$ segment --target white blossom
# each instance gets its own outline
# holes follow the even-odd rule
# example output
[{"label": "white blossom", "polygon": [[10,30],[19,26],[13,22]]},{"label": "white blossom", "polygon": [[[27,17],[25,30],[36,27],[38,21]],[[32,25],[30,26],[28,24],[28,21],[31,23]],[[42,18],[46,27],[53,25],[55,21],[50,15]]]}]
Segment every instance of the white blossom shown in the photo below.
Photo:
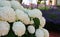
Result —
[{"label": "white blossom", "polygon": [[12,28],[15,34],[19,36],[20,36],[24,35],[26,30],[25,26],[22,22],[18,21],[20,22],[15,22],[13,23],[13,27]]},{"label": "white blossom", "polygon": [[43,17],[38,19],[40,20],[40,28],[45,26],[46,22],[45,18]]},{"label": "white blossom", "polygon": [[18,9],[17,8],[15,12],[16,12],[17,19],[18,19],[23,22],[23,23],[27,25],[28,24],[30,24],[30,19],[26,13],[24,13],[24,11]]},{"label": "white blossom", "polygon": [[13,9],[9,7],[0,7],[0,19],[4,21],[13,22],[14,22],[16,18],[15,17],[15,13]]},{"label": "white blossom", "polygon": [[0,1],[0,7],[2,7],[6,6],[11,7],[10,1]]},{"label": "white blossom", "polygon": [[33,26],[28,26],[28,32],[32,34],[36,33],[35,32],[35,27]]},{"label": "white blossom", "polygon": [[32,12],[33,17],[40,18],[42,17],[42,12],[38,9],[33,9]]},{"label": "white blossom", "polygon": [[44,33],[44,37],[49,37],[49,33],[48,30],[43,28],[44,29],[42,29]]},{"label": "white blossom", "polygon": [[18,1],[11,1],[11,7],[16,10],[17,9],[21,9],[22,11],[23,7]]},{"label": "white blossom", "polygon": [[25,13],[27,13],[30,17],[35,18],[41,18],[42,16],[42,12],[40,10],[36,9],[30,10],[28,9],[24,9]]},{"label": "white blossom", "polygon": [[0,36],[2,36],[7,35],[10,29],[10,25],[6,22],[4,21],[0,21]]},{"label": "white blossom", "polygon": [[41,29],[37,29],[35,35],[37,37],[44,37],[44,33]]}]

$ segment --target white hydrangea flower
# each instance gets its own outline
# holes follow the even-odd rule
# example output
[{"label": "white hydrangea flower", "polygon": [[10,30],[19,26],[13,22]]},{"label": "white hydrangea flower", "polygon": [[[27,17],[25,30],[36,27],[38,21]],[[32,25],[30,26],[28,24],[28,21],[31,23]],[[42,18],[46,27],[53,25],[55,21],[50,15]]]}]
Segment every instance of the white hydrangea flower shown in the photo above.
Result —
[{"label": "white hydrangea flower", "polygon": [[42,16],[42,14],[41,10],[37,9],[33,9],[33,11],[36,11],[38,15]]},{"label": "white hydrangea flower", "polygon": [[36,9],[30,10],[28,9],[24,9],[25,13],[27,13],[30,17],[35,18],[41,18],[42,16],[42,12],[40,10]]},{"label": "white hydrangea flower", "polygon": [[48,30],[47,30],[43,28],[44,29],[42,29],[44,33],[44,37],[49,37],[49,33]]},{"label": "white hydrangea flower", "polygon": [[16,10],[17,9],[23,9],[23,6],[17,1],[11,1],[11,4],[12,8]]},{"label": "white hydrangea flower", "polygon": [[28,32],[32,34],[36,33],[35,32],[35,27],[33,26],[28,26]]},{"label": "white hydrangea flower", "polygon": [[38,19],[40,19],[40,28],[45,26],[46,22],[45,18],[43,17]]},{"label": "white hydrangea flower", "polygon": [[16,18],[15,15],[16,15],[13,9],[9,7],[0,7],[0,19],[6,21],[10,22],[14,22]]},{"label": "white hydrangea flower", "polygon": [[2,36],[7,35],[10,29],[10,25],[6,22],[4,21],[0,21],[0,36]]},{"label": "white hydrangea flower", "polygon": [[29,9],[25,8],[22,10],[26,13],[28,13]]},{"label": "white hydrangea flower", "polygon": [[19,36],[21,36],[25,34],[26,28],[24,24],[23,23],[19,21],[20,22],[16,22],[14,23],[12,28],[15,34]]},{"label": "white hydrangea flower", "polygon": [[15,10],[17,18],[25,24],[28,25],[26,24],[30,24],[30,19],[26,13],[24,13],[24,11],[17,9],[16,8],[16,12]]},{"label": "white hydrangea flower", "polygon": [[2,7],[6,6],[11,7],[11,5],[10,1],[0,1],[0,7]]},{"label": "white hydrangea flower", "polygon": [[44,33],[41,29],[37,29],[35,35],[37,37],[44,37]]},{"label": "white hydrangea flower", "polygon": [[41,18],[42,16],[42,12],[41,11],[37,9],[33,9],[31,13],[30,14],[31,17]]}]

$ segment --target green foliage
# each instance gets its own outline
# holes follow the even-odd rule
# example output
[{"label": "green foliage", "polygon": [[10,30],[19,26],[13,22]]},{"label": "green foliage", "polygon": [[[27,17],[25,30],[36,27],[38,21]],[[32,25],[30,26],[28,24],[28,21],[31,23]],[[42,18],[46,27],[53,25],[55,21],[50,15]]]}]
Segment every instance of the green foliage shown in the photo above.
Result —
[{"label": "green foliage", "polygon": [[40,24],[40,22],[38,18],[34,18],[33,21],[34,19],[34,25],[36,29],[38,29]]}]

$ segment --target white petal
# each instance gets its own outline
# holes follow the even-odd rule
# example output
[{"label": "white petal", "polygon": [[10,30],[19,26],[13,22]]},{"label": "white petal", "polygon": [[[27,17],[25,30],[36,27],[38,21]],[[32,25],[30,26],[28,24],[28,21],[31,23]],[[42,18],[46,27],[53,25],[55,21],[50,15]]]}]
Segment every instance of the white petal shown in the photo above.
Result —
[{"label": "white petal", "polygon": [[28,26],[28,29],[29,33],[34,34],[35,30],[35,27],[33,26]]},{"label": "white petal", "polygon": [[44,17],[43,17],[41,18],[40,19],[40,27],[44,27],[46,23],[46,21]]},{"label": "white petal", "polygon": [[44,33],[41,29],[37,29],[35,35],[37,37],[44,37]]},{"label": "white petal", "polygon": [[24,35],[26,30],[25,25],[21,22],[16,22],[14,23],[12,28],[15,34],[19,36],[20,36]]},{"label": "white petal", "polygon": [[6,6],[11,7],[10,1],[0,1],[0,7],[2,7]]},{"label": "white petal", "polygon": [[26,24],[30,24],[30,19],[26,13],[24,13],[24,11],[17,9],[16,8],[16,12],[15,10],[17,18],[25,24],[28,25]]},{"label": "white petal", "polygon": [[0,36],[3,36],[8,34],[10,27],[8,23],[4,21],[0,21]]},{"label": "white petal", "polygon": [[15,15],[16,15],[13,9],[9,7],[1,7],[0,10],[0,19],[6,21],[10,22],[14,22],[16,18]]},{"label": "white petal", "polygon": [[23,6],[17,1],[11,1],[11,4],[12,8],[16,10],[17,9],[23,9]]},{"label": "white petal", "polygon": [[49,33],[48,30],[47,30],[43,28],[44,29],[42,29],[44,33],[44,37],[49,37]]}]

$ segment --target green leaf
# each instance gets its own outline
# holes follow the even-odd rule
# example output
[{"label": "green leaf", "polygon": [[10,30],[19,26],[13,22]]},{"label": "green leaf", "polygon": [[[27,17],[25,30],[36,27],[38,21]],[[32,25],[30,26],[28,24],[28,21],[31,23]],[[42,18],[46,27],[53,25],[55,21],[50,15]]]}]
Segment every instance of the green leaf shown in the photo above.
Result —
[{"label": "green leaf", "polygon": [[38,29],[40,24],[40,20],[37,18],[32,19],[34,20],[34,25],[36,29]]}]

